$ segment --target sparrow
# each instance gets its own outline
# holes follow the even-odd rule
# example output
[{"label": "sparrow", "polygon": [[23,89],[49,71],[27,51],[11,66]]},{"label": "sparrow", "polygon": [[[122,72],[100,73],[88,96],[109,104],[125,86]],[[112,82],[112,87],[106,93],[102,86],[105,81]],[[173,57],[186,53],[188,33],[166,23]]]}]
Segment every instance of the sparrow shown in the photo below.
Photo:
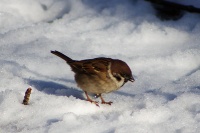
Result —
[{"label": "sparrow", "polygon": [[79,88],[81,88],[84,92],[88,101],[92,103],[94,103],[98,106],[99,106],[98,102],[94,101],[89,97],[88,93],[92,93],[101,98],[101,103],[104,104],[108,104],[110,105],[114,102],[107,102],[103,99],[102,94],[104,93],[108,93],[117,90],[123,86],[123,85],[129,81],[133,82],[135,81],[132,74],[131,70],[127,64],[123,61],[122,60],[109,58],[101,57],[92,59],[78,60],[74,60],[70,58],[62,53],[58,51],[51,51],[51,53],[61,58],[66,61],[66,63],[70,66],[72,70],[75,74],[75,80]]}]

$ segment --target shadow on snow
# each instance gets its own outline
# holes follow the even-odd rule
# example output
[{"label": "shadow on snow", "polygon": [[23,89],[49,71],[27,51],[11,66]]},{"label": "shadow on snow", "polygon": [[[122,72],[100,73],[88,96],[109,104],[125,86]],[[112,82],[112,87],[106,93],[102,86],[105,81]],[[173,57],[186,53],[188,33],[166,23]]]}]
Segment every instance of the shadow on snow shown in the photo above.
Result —
[{"label": "shadow on snow", "polygon": [[85,99],[82,94],[83,94],[83,91],[72,88],[70,88],[62,84],[61,84],[51,81],[36,80],[30,79],[26,79],[27,83],[34,87],[38,90],[47,94],[50,94],[58,96],[72,96],[82,100]]}]

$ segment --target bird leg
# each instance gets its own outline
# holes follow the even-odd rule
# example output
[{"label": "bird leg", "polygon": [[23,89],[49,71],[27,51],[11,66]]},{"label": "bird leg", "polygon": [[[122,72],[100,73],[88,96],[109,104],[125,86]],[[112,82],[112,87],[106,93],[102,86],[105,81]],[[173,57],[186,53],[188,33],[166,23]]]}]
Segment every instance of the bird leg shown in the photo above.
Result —
[{"label": "bird leg", "polygon": [[99,107],[99,105],[97,101],[93,101],[92,98],[91,100],[87,93],[88,92],[84,91],[87,98],[87,102],[88,101],[95,104],[95,105]]},{"label": "bird leg", "polygon": [[105,102],[105,101],[102,96],[103,95],[99,94],[100,97],[102,102],[100,103],[105,104],[111,105],[113,102],[109,101],[111,102]]}]

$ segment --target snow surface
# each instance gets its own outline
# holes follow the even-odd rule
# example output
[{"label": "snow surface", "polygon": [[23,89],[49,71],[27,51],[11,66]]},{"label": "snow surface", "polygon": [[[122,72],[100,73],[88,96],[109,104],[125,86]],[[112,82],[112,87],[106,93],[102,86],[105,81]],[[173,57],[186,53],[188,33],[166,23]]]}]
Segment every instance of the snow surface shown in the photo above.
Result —
[{"label": "snow surface", "polygon": [[[0,0],[0,7],[0,107],[0,133],[16,132],[27,133],[86,133],[198,133],[200,130],[200,25],[200,18],[198,14],[194,14],[186,13],[183,18],[177,21],[162,21],[156,18],[154,10],[148,2],[140,0],[49,0]],[[93,58],[102,56],[121,59],[128,63],[131,68],[136,81],[133,83],[127,83],[120,90],[104,95],[105,100],[114,102],[111,106],[107,105],[101,105],[98,107],[86,101],[83,92],[77,87],[73,77],[73,73],[65,62],[50,53],[50,50],[59,50],[74,59],[79,59]],[[30,85],[33,89],[30,99],[30,104],[26,106],[22,104],[25,91]]]}]

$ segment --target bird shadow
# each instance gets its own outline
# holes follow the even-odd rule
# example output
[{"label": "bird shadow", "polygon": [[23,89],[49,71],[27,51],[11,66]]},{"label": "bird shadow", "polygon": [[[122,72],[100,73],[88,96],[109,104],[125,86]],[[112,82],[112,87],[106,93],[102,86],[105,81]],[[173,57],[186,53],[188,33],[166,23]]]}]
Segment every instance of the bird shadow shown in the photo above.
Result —
[{"label": "bird shadow", "polygon": [[[143,94],[147,94],[158,95],[165,97],[166,100],[168,101],[172,101],[177,98],[177,95],[171,93],[163,92],[159,90],[148,90],[144,92],[143,93]],[[132,98],[136,96],[138,94],[134,94],[121,91],[114,91],[116,92],[112,92],[115,94],[128,97],[132,97]]]},{"label": "bird shadow", "polygon": [[148,94],[159,95],[165,97],[166,100],[168,101],[172,101],[177,98],[177,95],[172,93],[163,92],[158,89],[154,89],[156,90],[149,90],[144,93]]},{"label": "bird shadow", "polygon": [[63,96],[72,96],[74,97],[82,100],[85,99],[82,94],[84,93],[80,90],[79,90],[65,86],[65,85],[51,81],[38,80],[30,79],[25,79],[29,85],[33,86],[35,88],[39,91],[43,92],[50,95]]},{"label": "bird shadow", "polygon": [[190,88],[190,92],[197,94],[200,94],[200,86],[194,86]]},{"label": "bird shadow", "polygon": [[114,91],[116,92],[112,92],[115,94],[125,96],[131,97],[135,97],[135,94],[128,93],[121,91]]}]

